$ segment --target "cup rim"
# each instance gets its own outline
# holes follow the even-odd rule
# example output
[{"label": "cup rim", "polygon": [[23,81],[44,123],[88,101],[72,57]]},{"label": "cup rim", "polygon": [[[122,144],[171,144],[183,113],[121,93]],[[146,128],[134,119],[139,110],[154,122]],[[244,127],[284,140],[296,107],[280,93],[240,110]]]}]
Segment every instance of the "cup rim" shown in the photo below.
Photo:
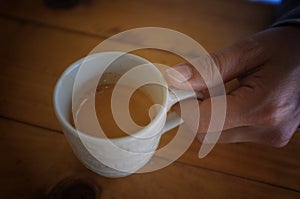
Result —
[{"label": "cup rim", "polygon": [[[132,139],[136,139],[135,135],[147,131],[158,123],[161,118],[160,115],[167,114],[167,110],[163,110],[167,107],[167,100],[169,96],[168,88],[167,84],[165,80],[162,75],[162,83],[164,83],[164,86],[163,86],[166,90],[165,94],[163,97],[163,101],[162,105],[164,108],[160,110],[151,122],[148,124],[142,129],[130,135],[121,137],[111,138],[106,137],[106,138],[97,137],[86,134],[76,129],[76,127],[72,126],[68,120],[64,117],[62,113],[59,109],[59,104],[58,95],[62,85],[64,78],[81,65],[83,61],[94,56],[96,56],[99,54],[108,54],[115,53],[126,54],[131,56],[148,64],[152,64],[154,68],[157,72],[161,74],[159,70],[152,63],[146,59],[141,57],[134,54],[121,52],[117,51],[107,51],[109,52],[104,52],[96,53],[83,57],[72,63],[68,66],[60,76],[56,83],[53,96],[54,110],[57,118],[62,126],[64,127],[73,134],[77,136],[87,138],[85,139],[98,140],[109,140],[113,142],[117,142]],[[70,102],[72,107],[72,101],[71,102]],[[72,87],[72,91],[73,93],[73,89]],[[140,138],[143,139],[145,138]]]}]

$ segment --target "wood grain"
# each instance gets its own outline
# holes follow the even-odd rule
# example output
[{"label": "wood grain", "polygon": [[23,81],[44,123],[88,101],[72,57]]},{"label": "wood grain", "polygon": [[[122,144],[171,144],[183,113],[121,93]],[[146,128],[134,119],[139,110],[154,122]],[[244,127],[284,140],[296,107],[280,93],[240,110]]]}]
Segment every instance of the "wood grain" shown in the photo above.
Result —
[{"label": "wood grain", "polygon": [[155,172],[142,174],[135,174],[125,178],[113,179],[104,178],[84,168],[74,156],[63,135],[39,128],[4,119],[0,119],[0,154],[4,161],[0,165],[1,172],[0,185],[0,198],[39,198],[53,186],[61,180],[69,177],[78,178],[92,178],[101,186],[102,190],[101,198],[174,198],[247,198],[295,198],[300,196],[298,192],[293,191],[270,185],[245,179],[241,177],[238,177],[217,172],[202,168],[195,167],[180,163],[175,163],[161,170]]},{"label": "wood grain", "polygon": [[58,9],[54,10],[46,7],[41,0],[16,0],[14,1],[0,1],[0,12],[3,16],[32,21],[38,24],[46,24],[55,27],[78,31],[84,34],[97,35],[107,37],[128,29],[140,27],[162,27],[176,30],[186,34],[195,39],[203,45],[209,50],[215,50],[225,46],[240,38],[256,32],[271,24],[273,19],[273,8],[270,6],[252,3],[242,0],[213,0],[209,1],[203,0],[147,0],[141,1],[137,0],[123,1],[125,0],[103,1],[91,0],[89,4],[83,4],[67,10],[63,9]]},{"label": "wood grain", "polygon": [[6,48],[1,48],[1,56],[0,60],[1,66],[0,82],[1,80],[0,90],[6,94],[0,96],[0,114],[9,117],[15,118],[15,119],[53,129],[59,129],[59,126],[54,115],[53,108],[52,97],[55,84],[59,77],[66,67],[74,61],[86,55],[90,49],[98,43],[98,39],[88,37],[76,34],[71,34],[67,32],[54,30],[51,28],[29,24],[25,24],[1,18],[0,21],[5,31],[0,33],[0,39]]},{"label": "wood grain", "polygon": [[[300,181],[300,162],[299,158],[300,148],[299,149],[300,131],[297,131],[287,146],[280,148],[276,148],[257,144],[249,143],[223,144],[217,144],[209,155],[202,159],[198,159],[198,154],[201,144],[198,140],[194,141],[189,148],[176,162],[180,162],[198,167],[226,173],[232,175],[242,176],[246,178],[292,189],[296,191],[300,191],[300,186],[298,182]],[[164,146],[172,140],[177,131],[177,128],[163,135],[160,145]]]},{"label": "wood grain", "polygon": [[[186,34],[197,40],[209,51],[217,50],[264,28],[272,22],[273,9],[269,6],[251,3],[241,0],[207,0],[166,0],[124,1],[120,0],[106,1],[91,1],[68,10],[54,10],[46,8],[41,0],[16,0],[14,1],[0,1],[0,42],[2,46],[0,50],[0,117],[0,154],[4,157],[0,175],[0,198],[37,198],[65,177],[90,177],[96,180],[104,190],[102,198],[261,198],[299,198],[300,186],[300,162],[299,158],[300,148],[299,138],[300,132],[296,133],[290,143],[285,147],[280,149],[252,144],[219,144],[204,160],[196,158],[201,144],[195,141],[184,155],[177,161],[165,169],[151,173],[134,175],[121,179],[109,179],[103,178],[85,169],[74,156],[64,137],[60,132],[60,126],[54,115],[52,97],[54,86],[61,73],[74,61],[88,54],[91,49],[108,37],[119,32],[132,28],[148,26],[156,26],[174,29]],[[155,62],[162,63],[171,66],[182,61],[179,57],[166,52],[147,49],[133,52]],[[166,144],[176,134],[175,130],[164,135],[160,145]],[[135,45],[126,43],[121,45]]]},{"label": "wood grain", "polygon": [[[52,95],[55,82],[66,66],[76,59],[85,55],[100,39],[94,38],[74,32],[68,32],[47,27],[28,23],[23,24],[9,19],[2,19],[1,22],[7,31],[1,34],[2,41],[7,43],[8,48],[3,50],[4,57],[0,60],[2,67],[2,72],[0,75],[0,88],[5,94],[0,97],[0,114],[6,117],[55,130],[60,132],[60,127],[54,115],[52,101]],[[284,149],[276,149],[269,147],[246,144],[218,145],[207,158],[201,160],[197,159],[197,154],[200,147],[199,143],[195,142],[189,151],[187,151],[180,161],[188,164],[223,172],[230,174],[242,176],[252,179],[294,189],[300,191],[299,182],[300,177],[299,168],[300,161],[297,157],[299,150],[299,144],[295,137],[290,144]],[[149,51],[141,51],[140,53],[150,59],[156,61],[168,64],[173,64],[180,59],[165,53]]]}]

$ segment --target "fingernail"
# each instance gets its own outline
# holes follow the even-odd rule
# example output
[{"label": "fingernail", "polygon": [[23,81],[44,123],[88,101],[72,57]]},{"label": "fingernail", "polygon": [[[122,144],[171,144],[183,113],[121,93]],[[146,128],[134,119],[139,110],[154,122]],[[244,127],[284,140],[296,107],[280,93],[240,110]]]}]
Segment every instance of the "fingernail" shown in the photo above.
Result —
[{"label": "fingernail", "polygon": [[171,68],[166,69],[166,73],[168,77],[169,77],[175,81],[181,83],[187,81],[191,78],[193,74],[189,66],[185,65],[178,65]]}]

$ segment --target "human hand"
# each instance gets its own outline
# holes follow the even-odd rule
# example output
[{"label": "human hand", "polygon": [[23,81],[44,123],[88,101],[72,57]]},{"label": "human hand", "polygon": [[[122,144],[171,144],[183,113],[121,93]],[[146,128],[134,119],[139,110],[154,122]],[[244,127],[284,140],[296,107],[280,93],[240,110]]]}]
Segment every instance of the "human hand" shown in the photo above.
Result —
[{"label": "human hand", "polygon": [[[300,123],[300,27],[280,27],[278,28],[271,28],[240,41],[227,48],[211,54],[211,56],[216,64],[225,83],[236,78],[239,80],[239,86],[227,94],[227,109],[225,123],[219,142],[224,142],[228,143],[237,142],[252,142],[270,145],[277,147],[282,147],[288,143]],[[171,70],[166,71],[168,82],[175,87],[181,89],[188,89],[190,84],[195,91],[200,91],[204,92],[207,98],[199,102],[199,107],[201,118],[198,124],[197,131],[197,136],[201,141],[204,137],[208,128],[211,111],[211,101],[207,93],[207,88],[215,87],[218,83],[212,80],[204,82],[197,70],[187,63],[183,63],[172,67],[177,71]],[[211,65],[208,59],[204,60],[201,57],[194,60],[194,63]],[[186,115],[183,119],[188,126],[192,126],[193,119]],[[193,106],[190,100],[183,101],[185,107]],[[175,111],[180,112],[179,108],[175,106]],[[191,110],[196,108],[190,107]]]}]

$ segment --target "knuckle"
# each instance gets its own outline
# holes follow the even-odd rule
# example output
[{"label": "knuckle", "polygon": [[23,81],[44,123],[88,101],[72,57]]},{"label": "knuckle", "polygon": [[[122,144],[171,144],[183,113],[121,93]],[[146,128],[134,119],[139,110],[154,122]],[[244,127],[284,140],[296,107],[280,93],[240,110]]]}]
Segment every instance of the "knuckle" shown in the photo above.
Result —
[{"label": "knuckle", "polygon": [[259,110],[258,117],[255,117],[255,119],[258,123],[259,124],[266,126],[269,126],[274,127],[280,125],[286,116],[287,114],[287,107],[284,105],[280,105],[279,103],[273,102],[274,103],[270,103]]},{"label": "knuckle", "polygon": [[209,81],[206,81],[212,85],[209,86],[214,86],[219,84],[223,82],[222,77],[226,76],[225,75],[226,66],[228,61],[226,57],[223,53],[211,53],[211,54],[206,56],[205,61],[207,67],[205,71],[206,71],[207,79]]},{"label": "knuckle", "polygon": [[215,64],[220,73],[220,74],[224,74],[225,66],[226,66],[228,61],[227,60],[224,54],[222,53],[212,53],[210,54],[211,58],[209,61],[210,61],[211,67],[214,63]]},{"label": "knuckle", "polygon": [[265,125],[270,126],[276,126],[280,124],[281,120],[281,115],[280,111],[275,107],[277,106],[269,106],[267,110],[265,111],[264,116],[262,121],[263,121]]},{"label": "knuckle", "polygon": [[275,147],[279,148],[283,147],[287,145],[291,137],[291,133],[288,131],[281,129],[277,129],[273,131],[272,132],[267,134],[264,138],[264,142],[269,145]]}]

